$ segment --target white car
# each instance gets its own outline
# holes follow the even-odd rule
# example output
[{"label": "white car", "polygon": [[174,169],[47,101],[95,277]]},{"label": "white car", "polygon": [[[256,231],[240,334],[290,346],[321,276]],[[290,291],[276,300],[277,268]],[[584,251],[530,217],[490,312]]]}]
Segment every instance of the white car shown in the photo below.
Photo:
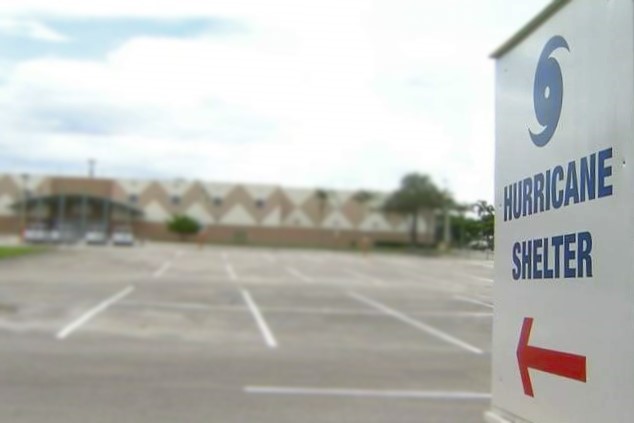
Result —
[{"label": "white car", "polygon": [[135,237],[131,232],[117,231],[112,234],[111,240],[113,245],[124,246],[130,246],[134,245],[135,241]]},{"label": "white car", "polygon": [[481,251],[489,249],[489,243],[485,240],[480,239],[482,240],[475,240],[469,243],[469,248],[476,250],[480,250]]},{"label": "white car", "polygon": [[55,243],[56,244],[62,242],[62,236],[59,230],[52,230],[46,231],[46,241],[51,243]]},{"label": "white car", "polygon": [[86,244],[95,245],[103,245],[107,243],[107,237],[105,233],[101,231],[90,231],[88,232],[87,232],[84,239],[86,243]]},{"label": "white car", "polygon": [[48,238],[46,229],[41,228],[27,228],[24,232],[24,241],[31,243],[43,243],[47,242]]}]

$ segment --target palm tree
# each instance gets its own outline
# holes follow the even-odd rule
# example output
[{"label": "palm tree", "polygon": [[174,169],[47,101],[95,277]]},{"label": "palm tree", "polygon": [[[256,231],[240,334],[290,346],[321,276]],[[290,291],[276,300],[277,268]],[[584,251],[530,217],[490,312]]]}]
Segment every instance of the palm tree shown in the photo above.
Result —
[{"label": "palm tree", "polygon": [[486,240],[491,250],[494,246],[494,235],[495,207],[483,200],[480,200],[473,205],[480,219],[481,230],[481,234]]},{"label": "palm tree", "polygon": [[331,192],[325,189],[319,188],[315,190],[315,197],[317,198],[320,217],[320,225],[322,224],[325,216],[326,209],[331,197]]},{"label": "palm tree", "polygon": [[489,204],[484,200],[478,200],[473,206],[477,212],[478,216],[482,217],[488,215],[493,215],[495,212],[495,208],[493,205]]},{"label": "palm tree", "polygon": [[400,188],[389,196],[384,206],[386,210],[408,216],[412,217],[412,222],[410,236],[410,240],[413,246],[418,245],[418,219],[421,211],[425,210],[442,208],[447,211],[453,200],[449,192],[440,190],[430,176],[424,174],[410,173],[403,177]]},{"label": "palm tree", "polygon": [[474,205],[469,203],[455,203],[454,209],[457,213],[460,218],[459,235],[458,243],[460,247],[463,247],[465,243],[465,216],[467,212],[471,211],[474,207]]},{"label": "palm tree", "polygon": [[375,198],[375,194],[372,192],[364,190],[359,190],[353,195],[353,199],[358,203],[362,205],[364,205],[371,201]]}]

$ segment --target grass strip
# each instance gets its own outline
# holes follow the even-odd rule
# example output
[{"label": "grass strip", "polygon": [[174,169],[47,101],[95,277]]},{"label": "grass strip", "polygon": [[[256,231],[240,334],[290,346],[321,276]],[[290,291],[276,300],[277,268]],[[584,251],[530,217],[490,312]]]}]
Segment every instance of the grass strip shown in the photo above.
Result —
[{"label": "grass strip", "polygon": [[0,246],[0,260],[24,256],[42,252],[44,249],[42,248],[26,246]]}]

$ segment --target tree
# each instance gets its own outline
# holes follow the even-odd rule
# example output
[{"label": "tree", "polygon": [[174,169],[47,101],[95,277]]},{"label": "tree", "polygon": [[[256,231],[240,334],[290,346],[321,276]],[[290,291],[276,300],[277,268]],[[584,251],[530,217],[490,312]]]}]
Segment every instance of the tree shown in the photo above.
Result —
[{"label": "tree", "polygon": [[495,207],[483,200],[479,200],[474,206],[475,209],[480,219],[481,234],[483,238],[488,242],[489,248],[494,249],[494,238],[495,216]]},{"label": "tree", "polygon": [[494,215],[495,213],[495,208],[493,205],[489,204],[484,200],[479,200],[473,206],[480,217],[487,215]]},{"label": "tree", "polygon": [[443,222],[443,240],[441,245],[444,250],[450,248],[452,239],[451,232],[451,211],[457,209],[461,206],[456,203],[450,191],[446,190],[442,190],[440,196],[440,207],[442,208]]},{"label": "tree", "polygon": [[418,245],[418,220],[420,212],[427,209],[435,209],[448,206],[451,197],[448,192],[440,190],[433,181],[430,176],[416,173],[410,173],[403,177],[400,188],[389,196],[385,204],[386,211],[394,212],[412,217],[412,223],[410,235],[410,240],[413,246]]},{"label": "tree", "polygon": [[452,236],[454,240],[457,240],[457,245],[461,247],[467,246],[472,242],[482,239],[482,227],[480,219],[466,216],[464,215],[458,215],[452,217],[451,226]]},{"label": "tree", "polygon": [[320,218],[320,224],[322,223],[325,216],[327,207],[332,195],[331,196],[331,192],[325,189],[319,188],[315,190],[315,197],[317,198]]},{"label": "tree", "polygon": [[453,208],[454,212],[458,215],[453,217],[451,224],[451,229],[452,239],[457,240],[458,246],[463,246],[471,241],[473,237],[474,227],[479,227],[479,223],[474,219],[467,218],[466,213],[473,210],[473,204],[465,203],[456,203]]},{"label": "tree", "polygon": [[358,203],[362,205],[365,205],[371,201],[375,198],[375,194],[373,192],[365,190],[359,190],[353,195],[353,199]]},{"label": "tree", "polygon": [[188,216],[184,215],[175,215],[167,222],[167,226],[170,231],[178,235],[183,240],[190,236],[194,235],[200,232],[201,226],[199,222],[192,218]]}]

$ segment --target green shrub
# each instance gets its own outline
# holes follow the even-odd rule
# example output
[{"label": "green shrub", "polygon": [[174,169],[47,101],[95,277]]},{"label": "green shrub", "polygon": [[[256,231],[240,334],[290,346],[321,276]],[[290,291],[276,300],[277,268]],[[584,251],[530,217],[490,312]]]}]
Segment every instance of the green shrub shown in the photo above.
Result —
[{"label": "green shrub", "polygon": [[202,228],[200,223],[196,220],[188,216],[184,215],[175,215],[167,222],[167,226],[170,231],[178,235],[183,240],[190,236],[198,234]]}]

